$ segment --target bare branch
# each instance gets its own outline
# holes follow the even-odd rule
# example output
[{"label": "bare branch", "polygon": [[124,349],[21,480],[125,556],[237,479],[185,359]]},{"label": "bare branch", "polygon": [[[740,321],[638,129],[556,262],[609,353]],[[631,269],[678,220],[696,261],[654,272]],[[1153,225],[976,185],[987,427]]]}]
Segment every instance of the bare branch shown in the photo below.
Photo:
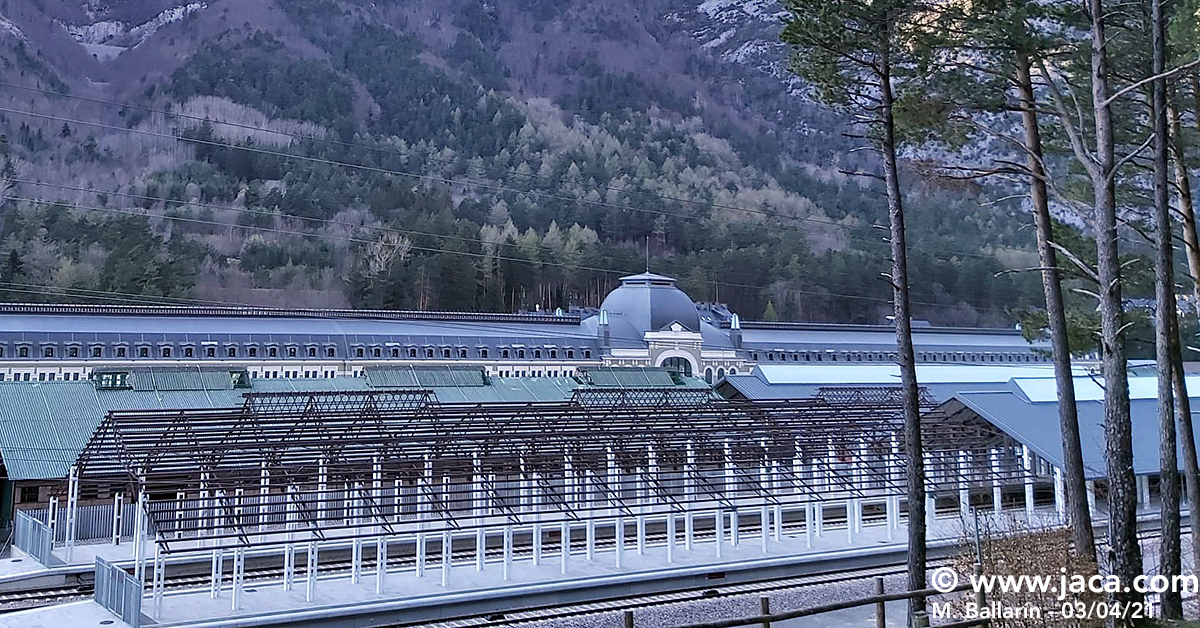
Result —
[{"label": "bare branch", "polygon": [[1101,105],[1106,107],[1122,96],[1143,86],[1160,79],[1168,79],[1187,70],[1200,65],[1200,58],[1167,71],[1143,79],[1129,85],[1119,90],[1108,97]]},{"label": "bare branch", "polygon": [[1101,176],[1098,163],[1095,158],[1087,149],[1080,134],[1075,127],[1074,123],[1066,109],[1062,94],[1057,85],[1044,60],[1037,58],[1037,64],[1039,71],[1043,76],[1049,89],[1052,101],[1058,111],[1058,115],[1067,134],[1076,157],[1088,171],[1091,176],[1095,179]]}]

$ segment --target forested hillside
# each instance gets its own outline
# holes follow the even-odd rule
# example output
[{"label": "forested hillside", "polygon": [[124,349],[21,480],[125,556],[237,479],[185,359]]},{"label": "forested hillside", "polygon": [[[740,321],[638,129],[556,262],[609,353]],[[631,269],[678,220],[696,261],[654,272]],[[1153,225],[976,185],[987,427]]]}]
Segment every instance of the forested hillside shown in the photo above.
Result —
[{"label": "forested hillside", "polygon": [[[885,203],[871,180],[848,177],[841,170],[873,170],[837,115],[815,105],[786,73],[787,51],[777,43],[779,26],[772,4],[674,1],[587,3],[570,0],[220,0],[191,4],[170,0],[131,0],[70,4],[33,0],[0,1],[0,129],[7,182],[0,231],[0,297],[6,300],[185,299],[234,303],[497,311],[595,305],[623,274],[650,269],[676,276],[693,298],[725,302],[745,317],[877,323],[888,314],[887,256]],[[1021,204],[976,184],[932,179],[908,171],[914,307],[918,316],[946,325],[1012,325],[1012,309],[1041,299],[1036,275],[998,272],[1037,265]]]}]

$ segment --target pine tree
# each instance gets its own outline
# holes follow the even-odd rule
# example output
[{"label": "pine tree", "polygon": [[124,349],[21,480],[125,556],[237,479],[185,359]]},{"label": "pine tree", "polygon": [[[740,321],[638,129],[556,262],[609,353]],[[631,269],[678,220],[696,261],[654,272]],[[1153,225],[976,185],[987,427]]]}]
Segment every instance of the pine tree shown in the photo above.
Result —
[{"label": "pine tree", "polygon": [[[1056,383],[1060,427],[1064,454],[1064,486],[1075,554],[1090,562],[1096,559],[1091,516],[1086,496],[1086,484],[1072,371],[1070,335],[1052,219],[1039,111],[1043,107],[1038,99],[1032,74],[1033,60],[1062,45],[1061,32],[1068,21],[1080,18],[1074,8],[1024,1],[990,0],[946,6],[939,18],[942,26],[931,39],[931,45],[942,48],[958,61],[942,67],[949,80],[939,82],[943,97],[951,100],[967,117],[979,112],[1000,113],[1018,110],[1023,133],[1020,139],[1010,138],[1024,154],[1024,162],[1003,159],[995,169],[970,169],[971,175],[1014,174],[1028,178],[1030,203],[1034,220],[1046,312],[1045,327],[1049,332]],[[986,120],[971,129],[982,135],[1002,133],[989,129]],[[1016,103],[1004,97],[1015,91]]]},{"label": "pine tree", "polygon": [[[780,38],[795,50],[789,69],[813,84],[824,103],[846,109],[865,132],[861,135],[876,152],[884,173],[867,175],[882,180],[886,191],[890,229],[891,272],[896,340],[903,402],[908,514],[908,589],[923,590],[926,584],[925,478],[920,411],[912,337],[904,211],[897,160],[898,131],[894,109],[905,96],[905,79],[919,73],[919,49],[908,40],[920,20],[929,18],[928,7],[912,0],[784,0],[787,24]],[[925,598],[912,598],[909,615],[925,610]]]}]

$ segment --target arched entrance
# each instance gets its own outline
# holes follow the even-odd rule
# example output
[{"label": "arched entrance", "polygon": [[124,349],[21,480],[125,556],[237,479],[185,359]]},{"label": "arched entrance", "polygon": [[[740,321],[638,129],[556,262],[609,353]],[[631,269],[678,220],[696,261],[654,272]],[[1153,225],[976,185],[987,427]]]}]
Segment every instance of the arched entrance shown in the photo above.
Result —
[{"label": "arched entrance", "polygon": [[690,376],[692,373],[692,369],[691,362],[685,358],[676,356],[674,357],[670,357],[664,360],[661,365],[664,368],[670,371],[674,371],[686,376]]}]

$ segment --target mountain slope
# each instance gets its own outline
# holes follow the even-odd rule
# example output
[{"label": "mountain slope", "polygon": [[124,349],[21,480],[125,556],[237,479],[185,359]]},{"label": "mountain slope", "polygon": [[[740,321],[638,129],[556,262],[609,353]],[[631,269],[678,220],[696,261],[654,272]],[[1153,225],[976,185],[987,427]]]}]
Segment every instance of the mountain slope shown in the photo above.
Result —
[{"label": "mountain slope", "polygon": [[[725,0],[592,3],[532,0],[495,3],[476,0],[393,1],[305,0],[126,1],[51,7],[37,0],[9,0],[0,7],[4,82],[41,90],[5,89],[3,128],[19,182],[5,208],[0,278],[10,289],[0,297],[28,299],[37,286],[128,292],[226,301],[493,310],[596,304],[619,274],[643,269],[648,248],[653,270],[675,274],[694,298],[725,301],[751,319],[769,310],[788,318],[877,322],[888,313],[886,284],[877,280],[887,252],[871,224],[885,220],[883,203],[862,181],[846,180],[839,169],[872,167],[845,137],[840,117],[807,101],[802,85],[784,72],[788,51],[776,42],[779,8],[766,0],[740,4]],[[972,189],[948,190],[922,181],[911,186],[915,298],[920,314],[943,323],[982,324],[1008,321],[1004,308],[1038,296],[1027,279],[991,275],[1027,255],[1028,238],[1009,206],[983,206]],[[93,261],[121,253],[95,238],[69,238],[108,221],[148,221],[162,264],[190,264],[196,281],[114,274]],[[75,209],[48,208],[27,199],[65,201]]]}]

